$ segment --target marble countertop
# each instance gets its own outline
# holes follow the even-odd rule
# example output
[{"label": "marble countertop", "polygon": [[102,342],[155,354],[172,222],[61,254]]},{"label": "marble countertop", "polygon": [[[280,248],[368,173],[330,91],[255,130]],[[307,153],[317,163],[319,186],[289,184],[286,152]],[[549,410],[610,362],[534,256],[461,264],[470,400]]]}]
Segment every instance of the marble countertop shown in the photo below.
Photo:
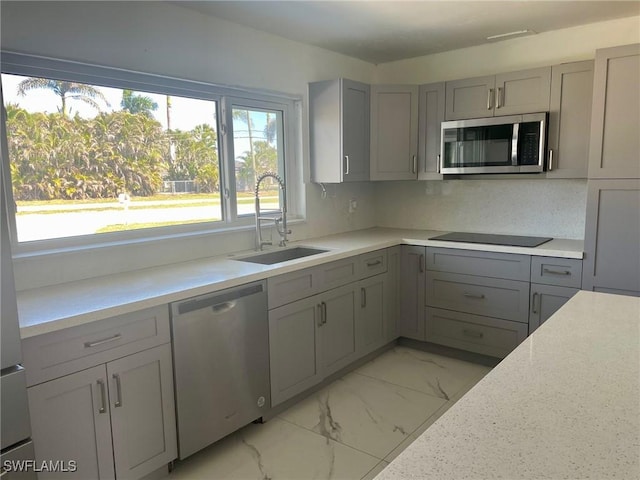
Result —
[{"label": "marble countertop", "polygon": [[375,228],[291,243],[291,246],[300,245],[316,247],[330,250],[325,253],[272,265],[263,265],[237,261],[232,257],[250,254],[246,252],[207,258],[113,275],[18,292],[17,298],[22,339],[59,330],[195,296],[344,258],[400,244],[406,244],[556,257],[583,258],[583,242],[579,240],[556,239],[534,248],[530,248],[434,241],[429,238],[448,232],[436,231]]},{"label": "marble countertop", "polygon": [[581,291],[520,345],[376,477],[377,480],[429,478],[438,479],[571,479],[640,478],[640,298]]}]

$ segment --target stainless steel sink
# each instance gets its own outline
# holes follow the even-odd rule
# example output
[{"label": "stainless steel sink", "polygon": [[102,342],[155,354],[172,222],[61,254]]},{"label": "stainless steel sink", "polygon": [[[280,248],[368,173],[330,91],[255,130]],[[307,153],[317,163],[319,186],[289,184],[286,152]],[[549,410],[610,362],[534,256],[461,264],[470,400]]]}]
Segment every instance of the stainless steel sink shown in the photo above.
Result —
[{"label": "stainless steel sink", "polygon": [[329,250],[305,247],[294,247],[285,249],[262,253],[244,257],[232,258],[235,260],[266,265],[270,265],[283,262],[318,254],[327,252]]}]

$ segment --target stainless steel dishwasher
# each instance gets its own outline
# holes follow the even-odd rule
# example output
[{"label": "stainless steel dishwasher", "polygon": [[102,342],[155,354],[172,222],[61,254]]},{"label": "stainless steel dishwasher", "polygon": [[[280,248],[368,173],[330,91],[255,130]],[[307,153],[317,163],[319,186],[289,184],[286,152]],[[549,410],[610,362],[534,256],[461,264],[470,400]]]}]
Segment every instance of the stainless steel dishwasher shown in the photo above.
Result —
[{"label": "stainless steel dishwasher", "polygon": [[266,282],[261,281],[171,304],[177,417],[179,445],[179,458],[183,459],[241,427],[261,417],[270,407],[269,359],[268,342],[268,319]]}]

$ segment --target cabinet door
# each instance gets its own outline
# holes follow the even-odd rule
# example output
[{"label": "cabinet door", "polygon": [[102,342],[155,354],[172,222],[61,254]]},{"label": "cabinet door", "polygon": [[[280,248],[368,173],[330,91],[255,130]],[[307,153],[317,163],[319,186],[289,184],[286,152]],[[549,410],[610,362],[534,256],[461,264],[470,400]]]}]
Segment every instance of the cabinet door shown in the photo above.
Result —
[{"label": "cabinet door", "polygon": [[320,335],[321,343],[321,358],[322,372],[324,376],[329,375],[353,362],[357,358],[356,337],[356,290],[354,285],[347,285],[318,295],[321,299],[322,323]]},{"label": "cabinet door", "polygon": [[404,180],[417,178],[418,116],[418,86],[372,86],[371,103],[371,180]]},{"label": "cabinet door", "polygon": [[585,232],[585,254],[583,262],[583,273],[582,288],[586,290],[617,293],[640,296],[640,180],[588,180],[587,209]]},{"label": "cabinet door", "polygon": [[311,387],[322,380],[322,375],[320,361],[320,349],[319,330],[322,319],[322,314],[319,296],[314,296],[269,311],[270,376],[272,407]]},{"label": "cabinet door", "polygon": [[387,309],[386,313],[385,336],[386,342],[390,342],[396,339],[399,335],[400,301],[401,250],[401,246],[396,246],[388,249],[388,259],[387,282],[385,286],[385,296]]},{"label": "cabinet door", "polygon": [[426,247],[402,245],[401,261],[400,304],[399,332],[400,336],[425,341],[425,263]]},{"label": "cabinet door", "polygon": [[343,182],[369,180],[370,162],[369,150],[370,146],[369,138],[370,112],[370,95],[369,86],[348,80],[342,80],[342,151],[344,166]]},{"label": "cabinet door", "polygon": [[596,52],[591,130],[591,140],[589,152],[589,178],[640,178],[640,109],[640,44],[603,49]]},{"label": "cabinet door", "polygon": [[531,284],[531,294],[529,318],[529,334],[533,333],[536,329],[550,317],[574,295],[579,291],[578,289],[565,287],[535,284]]},{"label": "cabinet door", "polygon": [[114,479],[114,468],[107,380],[105,366],[101,365],[28,388],[29,407],[31,414],[32,437],[38,462],[53,460],[75,461],[78,469],[73,473],[52,473],[42,472],[38,474],[39,479],[60,478],[97,479]]},{"label": "cabinet door", "polygon": [[419,91],[419,132],[418,153],[419,165],[418,180],[439,180],[443,178],[439,172],[440,167],[441,133],[441,123],[445,118],[445,84],[442,82],[433,84],[420,86]]},{"label": "cabinet door", "polygon": [[496,75],[495,86],[495,115],[510,115],[541,112],[545,112],[549,110],[550,99],[551,67],[542,67],[544,68],[533,69]]},{"label": "cabinet door", "polygon": [[118,479],[129,479],[140,478],[174,460],[177,456],[174,397],[171,349],[169,343],[107,363],[107,371],[109,382],[109,397],[111,405],[111,419],[116,475]]},{"label": "cabinet door", "polygon": [[365,355],[386,343],[386,328],[388,309],[387,310],[385,291],[387,287],[387,274],[381,274],[359,282],[358,286],[359,302],[358,316],[357,347],[359,356]]},{"label": "cabinet door", "polygon": [[446,120],[453,120],[488,117],[493,116],[495,89],[495,76],[485,76],[446,82],[446,105],[445,114]]},{"label": "cabinet door", "polygon": [[593,61],[585,61],[559,65],[552,67],[552,75],[548,141],[549,154],[547,178],[587,178],[587,173],[593,80]]}]

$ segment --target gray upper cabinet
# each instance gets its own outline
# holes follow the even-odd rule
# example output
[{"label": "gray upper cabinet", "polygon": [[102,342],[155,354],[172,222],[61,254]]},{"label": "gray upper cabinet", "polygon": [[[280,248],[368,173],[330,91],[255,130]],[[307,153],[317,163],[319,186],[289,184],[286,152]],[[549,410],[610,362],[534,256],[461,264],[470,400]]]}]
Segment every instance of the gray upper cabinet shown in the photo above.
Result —
[{"label": "gray upper cabinet", "polygon": [[640,180],[636,179],[626,180],[590,180],[588,185],[585,236],[585,255],[583,263],[583,273],[582,288],[587,290],[640,296]]},{"label": "gray upper cabinet", "polygon": [[596,51],[589,159],[589,178],[640,178],[640,94],[640,44],[609,48]]},{"label": "gray upper cabinet", "polygon": [[547,111],[549,107],[551,76],[551,67],[539,68],[490,76],[473,78],[446,82],[446,107],[445,114],[446,120],[453,120],[530,113]]},{"label": "gray upper cabinet", "polygon": [[446,105],[445,116],[446,120],[455,120],[493,116],[495,89],[495,76],[487,76],[446,82]]},{"label": "gray upper cabinet", "polygon": [[309,83],[309,117],[310,137],[311,181],[321,183],[334,183],[369,180],[370,163],[369,158],[370,98],[370,85],[343,79]]},{"label": "gray upper cabinet", "polygon": [[371,89],[371,180],[409,180],[417,178],[418,167],[417,163],[418,135],[418,86],[390,85],[373,85]]},{"label": "gray upper cabinet", "polygon": [[443,178],[439,172],[439,168],[441,137],[441,123],[445,118],[445,82],[435,83],[436,84],[423,85],[419,87],[419,115],[418,128],[419,132],[418,139],[418,180],[439,180]]},{"label": "gray upper cabinet", "polygon": [[589,145],[589,135],[590,127],[594,61],[589,61],[562,64],[552,67],[551,95],[548,136],[548,146],[549,150],[547,178],[587,178],[587,172]]}]

